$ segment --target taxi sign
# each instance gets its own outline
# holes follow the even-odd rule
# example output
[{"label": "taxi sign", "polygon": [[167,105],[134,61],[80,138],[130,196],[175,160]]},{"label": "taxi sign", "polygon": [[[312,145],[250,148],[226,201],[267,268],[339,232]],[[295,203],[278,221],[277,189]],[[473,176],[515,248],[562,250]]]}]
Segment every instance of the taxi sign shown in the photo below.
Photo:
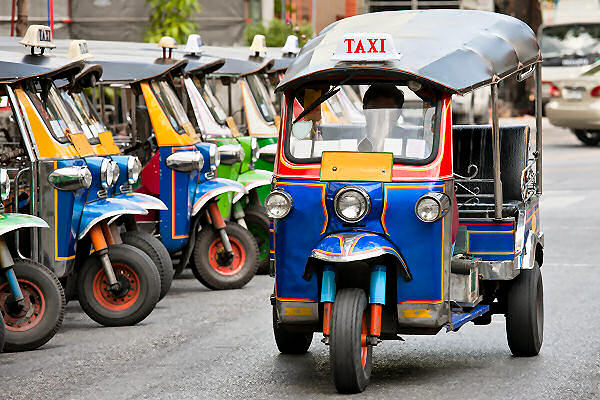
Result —
[{"label": "taxi sign", "polygon": [[394,60],[398,60],[401,56],[397,51],[392,36],[387,33],[354,33],[350,34],[345,34],[340,41],[331,60],[345,61],[368,62],[376,62]]},{"label": "taxi sign", "polygon": [[192,34],[188,36],[187,42],[185,47],[184,50],[187,54],[195,55],[197,53],[202,53],[203,50],[202,47],[203,46],[201,36],[197,34]]},{"label": "taxi sign", "polygon": [[92,57],[92,55],[89,51],[87,43],[85,40],[72,40],[70,44],[68,49],[67,58],[71,59],[80,60],[86,59]]},{"label": "taxi sign", "polygon": [[41,25],[32,25],[28,27],[28,28],[23,38],[19,43],[27,46],[41,48],[50,48],[52,49],[56,47],[53,41],[52,33],[51,29],[47,26]]}]

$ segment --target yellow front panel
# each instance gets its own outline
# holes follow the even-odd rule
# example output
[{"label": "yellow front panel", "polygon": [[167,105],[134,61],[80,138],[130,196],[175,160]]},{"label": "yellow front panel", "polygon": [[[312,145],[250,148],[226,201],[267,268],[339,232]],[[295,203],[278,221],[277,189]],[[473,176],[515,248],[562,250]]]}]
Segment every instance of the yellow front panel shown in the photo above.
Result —
[{"label": "yellow front panel", "polygon": [[93,148],[88,141],[84,133],[69,133],[68,136],[71,142],[77,151],[79,155],[83,157],[90,156],[94,155],[95,153]]},{"label": "yellow front panel", "polygon": [[99,135],[99,139],[102,145],[106,152],[106,154],[112,154],[110,155],[120,154],[120,150],[116,145],[115,143],[111,132],[101,132]]},{"label": "yellow front panel", "polygon": [[370,153],[348,152],[323,152],[321,166],[321,181],[361,181],[384,182],[391,182],[393,162],[393,153]]}]

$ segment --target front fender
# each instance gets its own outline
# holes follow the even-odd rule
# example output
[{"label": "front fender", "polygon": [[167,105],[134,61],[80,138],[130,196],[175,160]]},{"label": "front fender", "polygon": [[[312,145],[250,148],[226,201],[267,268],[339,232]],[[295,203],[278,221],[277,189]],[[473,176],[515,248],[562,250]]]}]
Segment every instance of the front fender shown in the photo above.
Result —
[{"label": "front fender", "polygon": [[135,192],[131,192],[129,193],[121,193],[114,196],[114,198],[121,199],[132,202],[148,210],[166,210],[169,208],[161,200],[155,197],[146,194]]},{"label": "front fender", "polygon": [[192,216],[195,216],[204,206],[207,202],[224,193],[233,192],[237,194],[240,193],[246,194],[243,185],[232,180],[220,178],[215,178],[203,182],[197,185],[194,199],[195,201],[192,210]]},{"label": "front fender", "polygon": [[148,213],[147,209],[133,202],[120,198],[105,198],[90,203],[86,203],[83,208],[79,230],[78,238],[81,239],[85,236],[94,225],[103,220],[117,216],[126,214],[141,215],[145,215]]},{"label": "front fender", "polygon": [[[246,193],[248,193],[253,189],[263,186],[270,186],[273,177],[273,173],[268,171],[262,170],[250,170],[239,175],[237,182],[243,185]],[[240,192],[235,195],[233,199],[233,203],[235,203],[241,199],[245,193]]]},{"label": "front fender", "polygon": [[14,213],[0,214],[0,236],[15,230],[23,228],[49,228],[49,225],[45,221],[38,217],[26,214]]},{"label": "front fender", "polygon": [[375,259],[379,259],[384,260],[383,265],[391,263],[398,269],[399,274],[403,276],[406,281],[412,280],[412,276],[406,263],[402,255],[396,248],[393,243],[383,236],[378,234],[363,232],[342,232],[323,237],[311,252],[311,258],[326,263],[342,263],[356,261]]}]

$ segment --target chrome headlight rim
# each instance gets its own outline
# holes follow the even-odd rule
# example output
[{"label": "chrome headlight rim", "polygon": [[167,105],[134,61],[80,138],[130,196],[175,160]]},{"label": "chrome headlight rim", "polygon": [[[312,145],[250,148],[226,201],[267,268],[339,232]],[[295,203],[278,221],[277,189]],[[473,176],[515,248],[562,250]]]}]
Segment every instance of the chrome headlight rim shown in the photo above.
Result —
[{"label": "chrome headlight rim", "polygon": [[[292,198],[288,193],[284,191],[279,189],[275,189],[269,193],[265,199],[265,207],[268,217],[274,219],[281,219],[286,217],[290,213],[294,206],[294,203]],[[282,196],[287,203],[287,211],[282,215],[275,215],[271,212],[269,206],[268,208],[269,200],[276,196]]]},{"label": "chrome headlight rim", "polygon": [[120,173],[120,169],[118,163],[113,160],[110,160],[110,166],[112,169],[112,182],[109,183],[110,186],[114,186],[118,181],[118,180]]},{"label": "chrome headlight rim", "polygon": [[[371,209],[371,199],[366,190],[361,187],[353,185],[349,185],[342,188],[338,191],[334,197],[334,210],[337,216],[343,221],[347,223],[357,223],[363,220],[370,213]],[[343,195],[351,191],[357,192],[365,201],[365,207],[361,214],[357,218],[353,219],[348,218],[343,215],[338,205],[338,203],[342,195]]]},{"label": "chrome headlight rim", "polygon": [[137,156],[130,156],[127,163],[127,173],[128,183],[132,185],[136,183],[139,179],[142,171],[142,166],[141,162]]},{"label": "chrome headlight rim", "polygon": [[109,159],[103,159],[101,164],[100,173],[101,186],[105,189],[107,189],[111,186],[113,179],[112,175],[114,171],[112,167],[111,162]]},{"label": "chrome headlight rim", "polygon": [[196,170],[201,171],[204,165],[204,158],[201,151],[197,151],[192,150],[190,151],[186,151],[174,152],[167,157],[165,161],[166,166],[171,169],[176,171],[183,172],[190,172]]},{"label": "chrome headlight rim", "polygon": [[210,165],[212,167],[214,166],[215,168],[219,166],[220,164],[220,155],[217,148],[217,144],[211,143],[209,147],[209,151]]},{"label": "chrome headlight rim", "polygon": [[8,173],[6,169],[0,169],[0,201],[5,201],[9,198],[10,192],[10,179],[8,175]]},{"label": "chrome headlight rim", "polygon": [[[415,213],[418,219],[423,222],[430,223],[436,222],[443,218],[449,211],[451,206],[451,202],[450,197],[446,194],[442,192],[436,192],[432,191],[425,194],[420,197],[417,201],[415,205]],[[423,217],[419,211],[424,201],[428,201],[426,200],[430,200],[436,203],[438,210],[437,214],[435,218],[427,219]]]},{"label": "chrome headlight rim", "polygon": [[253,163],[257,161],[259,157],[259,151],[258,142],[256,137],[251,137],[251,160]]}]

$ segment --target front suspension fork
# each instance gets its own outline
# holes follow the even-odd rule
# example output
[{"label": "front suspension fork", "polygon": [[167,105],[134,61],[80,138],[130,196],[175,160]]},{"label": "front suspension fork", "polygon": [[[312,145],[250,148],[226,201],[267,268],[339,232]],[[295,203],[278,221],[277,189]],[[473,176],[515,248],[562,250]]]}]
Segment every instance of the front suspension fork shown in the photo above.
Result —
[{"label": "front suspension fork", "polygon": [[244,221],[245,216],[244,209],[242,205],[242,201],[241,200],[233,204],[233,211],[232,216],[238,224],[247,229],[247,226],[245,220]]},{"label": "front suspension fork", "polygon": [[24,301],[24,297],[21,290],[13,268],[14,262],[11,255],[7,245],[3,237],[0,237],[0,269],[4,274],[6,278],[10,288],[14,302],[21,305]]},{"label": "front suspension fork", "polygon": [[222,242],[225,251],[230,262],[232,261],[234,256],[232,247],[228,236],[226,230],[226,225],[224,220],[218,207],[218,205],[215,201],[211,201],[208,206],[208,210],[207,211],[211,222],[213,226],[218,232]]},{"label": "front suspension fork", "polygon": [[116,244],[116,240],[111,230],[106,221],[102,221],[91,228],[89,232],[91,241],[95,251],[96,252],[105,272],[109,286],[111,291],[118,291],[120,288],[120,284],[117,279],[115,273],[108,255],[108,245]]}]

